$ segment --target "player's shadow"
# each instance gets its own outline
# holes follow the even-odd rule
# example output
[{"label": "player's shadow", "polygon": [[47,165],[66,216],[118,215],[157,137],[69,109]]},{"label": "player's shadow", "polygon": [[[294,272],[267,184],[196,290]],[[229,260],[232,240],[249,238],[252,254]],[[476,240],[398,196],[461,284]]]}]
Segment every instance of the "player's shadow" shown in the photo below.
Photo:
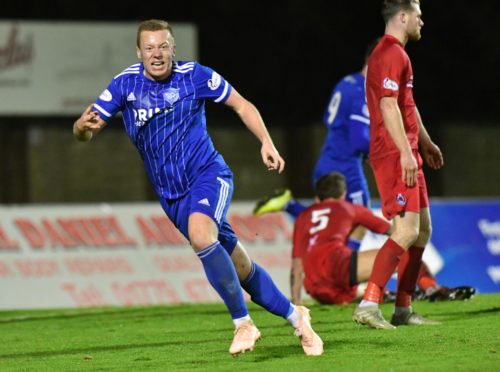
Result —
[{"label": "player's shadow", "polygon": [[[116,308],[118,309],[107,308],[101,311],[97,310],[93,310],[53,314],[44,314],[39,315],[35,314],[25,315],[19,315],[6,318],[0,318],[0,324],[5,323],[18,323],[34,321],[59,320],[66,320],[97,317],[112,317],[128,319],[138,317],[142,319],[149,318],[167,317],[176,316],[192,316],[194,310],[184,309],[160,308],[150,309],[139,308],[135,309],[130,309]],[[206,315],[218,315],[227,313],[227,309],[224,308],[220,309],[205,309],[196,311],[197,314]]]},{"label": "player's shadow", "polygon": [[476,317],[481,316],[486,316],[500,312],[500,307],[493,307],[493,308],[477,310],[469,311],[460,310],[454,311],[444,312],[440,312],[439,315],[446,319],[458,319],[472,316]]},{"label": "player's shadow", "polygon": [[[5,354],[0,354],[0,360],[4,359],[8,359],[38,357],[49,357],[71,355],[87,355],[99,352],[110,352],[137,349],[156,348],[160,348],[179,345],[179,340],[171,341],[152,343],[129,344],[119,345],[114,345],[83,348],[66,348],[59,350],[46,350]],[[214,342],[214,339],[200,339],[198,340],[184,340],[183,343],[197,345],[195,344],[204,345],[210,342]]]}]

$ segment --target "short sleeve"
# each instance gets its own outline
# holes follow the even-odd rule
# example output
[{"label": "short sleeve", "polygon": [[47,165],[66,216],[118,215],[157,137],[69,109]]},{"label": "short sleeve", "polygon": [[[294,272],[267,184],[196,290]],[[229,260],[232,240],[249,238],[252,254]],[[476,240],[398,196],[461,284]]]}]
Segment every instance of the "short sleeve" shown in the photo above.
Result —
[{"label": "short sleeve", "polygon": [[209,67],[198,64],[197,63],[194,71],[195,91],[196,98],[201,99],[210,100],[217,103],[226,101],[230,94],[232,88],[230,84],[220,75]]},{"label": "short sleeve", "polygon": [[106,121],[110,120],[113,117],[122,109],[122,96],[118,87],[116,80],[114,78],[108,86],[99,96],[96,100],[94,104],[94,110],[98,112],[101,118]]},{"label": "short sleeve", "polygon": [[405,64],[405,60],[404,56],[398,48],[393,47],[387,50],[387,52],[383,54],[378,62],[380,71],[379,77],[382,80],[378,82],[380,85],[381,97],[396,97],[399,95],[399,91],[402,81],[403,72]]}]

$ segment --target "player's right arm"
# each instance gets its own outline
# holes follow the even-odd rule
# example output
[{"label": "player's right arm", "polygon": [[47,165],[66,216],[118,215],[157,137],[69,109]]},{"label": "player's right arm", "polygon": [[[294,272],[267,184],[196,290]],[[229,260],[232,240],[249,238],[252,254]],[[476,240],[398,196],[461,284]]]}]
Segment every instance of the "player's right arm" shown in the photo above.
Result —
[{"label": "player's right arm", "polygon": [[298,257],[292,258],[292,265],[290,277],[291,299],[293,304],[301,304],[301,294],[303,283],[303,269],[302,258]]},{"label": "player's right arm", "polygon": [[401,112],[398,105],[397,97],[389,96],[381,97],[380,104],[380,108],[385,126],[395,144],[400,152],[400,158],[402,174],[402,180],[410,187],[414,185],[416,181],[418,167],[417,162],[413,155],[412,150],[405,132]]},{"label": "player's right arm", "polygon": [[85,110],[80,117],[75,122],[73,126],[73,133],[76,139],[80,141],[90,141],[94,134],[98,133],[107,123],[101,118],[97,112],[92,110],[93,108],[93,104],[90,104]]},{"label": "player's right arm", "polygon": [[82,114],[75,122],[73,126],[73,132],[76,139],[80,141],[90,141],[92,137],[103,129],[107,122],[119,112],[124,106],[124,99],[122,91],[119,86],[117,78],[124,79],[131,76],[130,68],[127,68],[119,75],[112,80],[108,86],[99,96],[94,103],[88,106]]}]

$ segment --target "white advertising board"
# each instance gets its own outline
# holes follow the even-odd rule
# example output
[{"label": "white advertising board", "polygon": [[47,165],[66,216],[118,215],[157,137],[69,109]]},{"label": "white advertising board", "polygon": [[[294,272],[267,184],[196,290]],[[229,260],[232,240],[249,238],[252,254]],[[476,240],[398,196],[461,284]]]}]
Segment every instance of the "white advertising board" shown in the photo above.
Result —
[{"label": "white advertising board", "polygon": [[[28,116],[33,115],[69,115],[80,114],[86,106],[93,102],[115,75],[130,65],[137,62],[135,40],[138,23],[40,22],[16,21],[0,21],[0,115]],[[197,60],[197,38],[195,25],[187,23],[172,23],[177,45],[175,57],[179,60]]]}]

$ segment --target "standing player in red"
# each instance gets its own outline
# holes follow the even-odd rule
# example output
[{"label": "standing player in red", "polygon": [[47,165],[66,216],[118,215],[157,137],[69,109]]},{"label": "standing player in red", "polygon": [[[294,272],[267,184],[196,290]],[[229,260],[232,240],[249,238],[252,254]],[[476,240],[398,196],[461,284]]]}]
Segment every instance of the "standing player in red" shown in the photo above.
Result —
[{"label": "standing player in red", "polygon": [[[413,73],[410,60],[404,49],[407,42],[420,40],[423,23],[419,0],[383,0],[382,14],[386,25],[385,33],[369,58],[366,85],[366,94],[370,117],[370,160],[381,199],[383,215],[389,219],[394,219],[393,230],[390,237],[377,254],[372,272],[363,299],[353,313],[353,321],[376,328],[390,329],[398,325],[437,324],[411,311],[411,298],[415,288],[424,248],[431,236],[431,222],[426,185],[422,167],[422,159],[418,151],[419,145],[428,164],[434,169],[439,169],[444,164],[440,148],[433,143],[424,127],[413,98]],[[396,306],[390,325],[383,317],[378,308],[383,289],[397,266],[398,278]]]}]

